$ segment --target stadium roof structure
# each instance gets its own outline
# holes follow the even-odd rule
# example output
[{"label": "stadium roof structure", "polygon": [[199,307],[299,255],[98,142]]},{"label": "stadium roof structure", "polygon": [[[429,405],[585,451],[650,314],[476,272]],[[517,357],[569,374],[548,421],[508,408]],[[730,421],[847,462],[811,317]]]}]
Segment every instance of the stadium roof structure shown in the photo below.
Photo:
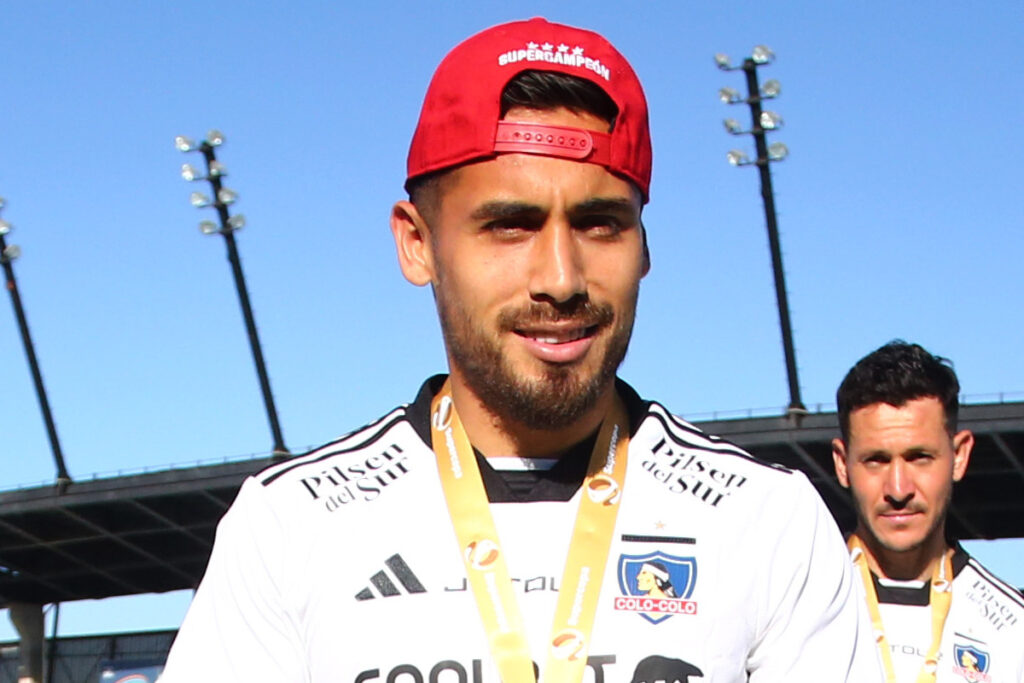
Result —
[{"label": "stadium roof structure", "polygon": [[[73,483],[63,492],[52,486],[0,492],[0,608],[12,602],[48,603],[195,588],[205,569],[217,524],[244,478],[274,462],[270,457],[237,462],[181,468],[141,474]],[[956,487],[949,525],[959,539],[1024,538],[1024,402],[961,406],[960,425],[975,432],[976,444],[967,477]],[[851,529],[855,518],[847,493],[836,482],[833,474],[830,441],[838,432],[835,412],[804,415],[797,423],[786,417],[758,417],[695,423],[710,434],[717,434],[751,451],[756,457],[806,472],[843,529]]]},{"label": "stadium roof structure", "polygon": [[218,522],[234,498],[244,478],[274,461],[268,458],[199,466],[72,483],[63,494],[54,485],[0,493],[0,608],[11,602],[47,603],[193,588],[204,573]]}]

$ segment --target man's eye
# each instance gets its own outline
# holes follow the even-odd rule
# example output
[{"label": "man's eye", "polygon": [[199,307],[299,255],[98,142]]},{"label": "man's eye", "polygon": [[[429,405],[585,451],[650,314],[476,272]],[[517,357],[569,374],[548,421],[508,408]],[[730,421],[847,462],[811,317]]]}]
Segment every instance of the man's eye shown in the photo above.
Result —
[{"label": "man's eye", "polygon": [[622,223],[618,218],[611,216],[590,216],[578,221],[577,228],[595,235],[608,236],[613,236],[618,234],[623,231],[624,227]]},{"label": "man's eye", "polygon": [[500,236],[510,236],[527,230],[522,221],[494,221],[487,223],[484,227],[484,231]]}]

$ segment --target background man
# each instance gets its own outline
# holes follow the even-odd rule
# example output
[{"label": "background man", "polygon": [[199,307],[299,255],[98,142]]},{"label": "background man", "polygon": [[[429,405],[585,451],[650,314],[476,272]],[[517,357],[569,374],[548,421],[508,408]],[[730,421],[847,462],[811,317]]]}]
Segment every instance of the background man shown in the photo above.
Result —
[{"label": "background man", "polygon": [[[641,212],[648,198],[651,164],[646,102],[639,82],[626,60],[600,35],[536,19],[487,29],[457,46],[439,66],[429,87],[410,149],[406,187],[410,197],[392,210],[391,227],[402,272],[410,282],[433,288],[451,374],[427,380],[416,399],[357,432],[249,478],[219,528],[213,557],[167,663],[164,681],[532,681],[536,665],[548,682],[703,679],[711,681],[871,681],[878,669],[842,540],[821,501],[802,475],[759,463],[742,451],[694,429],[615,378],[631,334],[640,283],[650,266]],[[685,578],[685,595],[658,598],[637,597],[623,578],[627,569],[652,560]]]},{"label": "background man", "polygon": [[974,441],[970,430],[957,430],[959,381],[947,360],[927,353],[921,346],[894,340],[854,364],[838,389],[837,400],[842,438],[833,440],[834,465],[840,483],[851,490],[858,512],[859,523],[848,543],[862,579],[876,634],[884,634],[879,650],[890,681],[936,680],[940,681],[1024,681],[1024,597],[991,574],[946,535],[945,522],[954,483],[965,475]]}]

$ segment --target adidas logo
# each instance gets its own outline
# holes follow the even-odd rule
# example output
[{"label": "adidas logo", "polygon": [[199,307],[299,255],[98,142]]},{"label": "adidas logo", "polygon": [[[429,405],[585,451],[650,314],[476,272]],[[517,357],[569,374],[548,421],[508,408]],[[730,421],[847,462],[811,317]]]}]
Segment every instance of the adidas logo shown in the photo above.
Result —
[{"label": "adidas logo", "polygon": [[[392,578],[396,579],[409,594],[426,593],[425,589],[416,576],[399,554],[395,554],[385,561],[385,566],[390,571],[390,575],[383,569],[370,577],[371,584],[382,597],[390,597],[403,594]],[[359,601],[372,600],[377,597],[369,586],[364,588],[355,595],[355,599]]]}]

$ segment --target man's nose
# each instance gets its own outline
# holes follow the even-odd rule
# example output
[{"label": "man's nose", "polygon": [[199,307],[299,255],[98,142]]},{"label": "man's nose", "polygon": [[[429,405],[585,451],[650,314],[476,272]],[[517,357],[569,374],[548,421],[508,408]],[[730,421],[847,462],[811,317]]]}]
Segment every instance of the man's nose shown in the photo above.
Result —
[{"label": "man's nose", "polygon": [[891,501],[901,505],[910,501],[914,494],[914,483],[906,463],[899,459],[894,459],[889,466],[885,483],[884,493]]},{"label": "man's nose", "polygon": [[586,283],[580,250],[572,228],[567,222],[552,219],[540,229],[534,241],[529,285],[532,298],[536,300],[545,300],[555,303],[564,303],[586,292]]}]

